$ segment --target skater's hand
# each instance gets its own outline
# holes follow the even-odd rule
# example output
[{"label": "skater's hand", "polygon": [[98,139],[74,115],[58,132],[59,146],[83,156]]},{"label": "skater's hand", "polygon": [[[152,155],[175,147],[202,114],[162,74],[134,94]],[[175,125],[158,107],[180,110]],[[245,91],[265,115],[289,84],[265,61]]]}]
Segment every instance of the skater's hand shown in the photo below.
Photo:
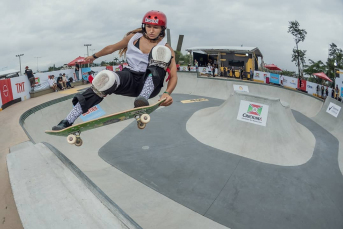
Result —
[{"label": "skater's hand", "polygon": [[173,102],[173,100],[171,96],[166,93],[163,93],[160,99],[159,100],[159,101],[165,98],[167,99],[159,106],[170,106]]},{"label": "skater's hand", "polygon": [[85,61],[90,61],[92,64],[95,59],[93,56],[89,56],[85,58],[84,61],[87,62]]}]

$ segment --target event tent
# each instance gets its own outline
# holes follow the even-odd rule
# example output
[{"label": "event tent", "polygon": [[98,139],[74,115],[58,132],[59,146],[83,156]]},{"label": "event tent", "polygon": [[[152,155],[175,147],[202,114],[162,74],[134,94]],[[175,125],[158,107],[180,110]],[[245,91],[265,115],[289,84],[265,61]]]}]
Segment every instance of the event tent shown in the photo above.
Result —
[{"label": "event tent", "polygon": [[314,73],[312,74],[318,77],[327,81],[333,82],[332,81],[329,77],[324,74],[326,73],[321,72],[319,73]]}]

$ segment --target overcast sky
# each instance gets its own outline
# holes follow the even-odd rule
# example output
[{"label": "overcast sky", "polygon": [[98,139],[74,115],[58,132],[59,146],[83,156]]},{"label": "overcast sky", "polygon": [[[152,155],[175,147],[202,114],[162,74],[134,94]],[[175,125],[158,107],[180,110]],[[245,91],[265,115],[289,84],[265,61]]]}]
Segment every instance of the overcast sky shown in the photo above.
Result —
[{"label": "overcast sky", "polygon": [[[108,0],[97,1],[85,0],[81,1],[65,0],[54,1],[42,0],[0,0],[0,6],[1,17],[0,24],[1,33],[0,40],[0,70],[19,69],[19,60],[16,54],[22,54],[22,71],[27,64],[33,71],[37,70],[37,56],[39,70],[46,70],[54,64],[60,66],[69,62],[79,56],[84,56],[88,53],[84,44],[92,44],[89,53],[96,52],[108,45],[120,41],[127,32],[139,27],[145,13],[150,10],[159,10],[165,13],[168,19],[168,27],[171,31],[172,48],[176,49],[178,36],[182,33],[185,37],[182,48],[184,54],[186,48],[197,46],[241,46],[258,47],[264,56],[264,61],[269,64],[274,63],[283,69],[295,71],[296,67],[291,61],[292,50],[295,45],[292,35],[287,33],[289,21],[298,20],[300,27],[308,32],[305,41],[298,46],[307,51],[306,59],[327,61],[329,43],[335,43],[338,47],[343,49],[343,0],[290,0],[286,1],[274,0],[242,0],[238,1],[224,0],[189,0],[185,1],[175,0],[128,0],[124,1]],[[100,58],[95,62],[110,61],[118,54],[112,54],[105,57]]]}]

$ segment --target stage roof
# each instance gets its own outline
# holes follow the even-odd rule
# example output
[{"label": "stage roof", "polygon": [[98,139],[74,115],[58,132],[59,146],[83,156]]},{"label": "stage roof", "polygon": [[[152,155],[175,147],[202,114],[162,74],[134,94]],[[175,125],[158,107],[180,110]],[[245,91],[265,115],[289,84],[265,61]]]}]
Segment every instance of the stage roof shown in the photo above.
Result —
[{"label": "stage roof", "polygon": [[186,51],[188,51],[197,52],[205,54],[218,54],[218,52],[232,53],[243,54],[249,53],[247,54],[255,53],[257,57],[258,56],[263,56],[260,50],[256,47],[235,46],[197,46],[199,47],[195,47],[187,48]]}]

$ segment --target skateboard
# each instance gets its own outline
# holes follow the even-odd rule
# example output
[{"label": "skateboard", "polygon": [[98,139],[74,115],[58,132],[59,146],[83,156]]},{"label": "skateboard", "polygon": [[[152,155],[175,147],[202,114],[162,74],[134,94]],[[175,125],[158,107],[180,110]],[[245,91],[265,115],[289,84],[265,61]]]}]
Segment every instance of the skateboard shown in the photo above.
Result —
[{"label": "skateboard", "polygon": [[159,105],[165,101],[165,99],[161,100],[156,103],[149,106],[140,107],[108,115],[95,119],[65,128],[66,129],[56,131],[50,130],[45,131],[46,134],[60,136],[67,136],[67,142],[71,144],[75,144],[77,146],[81,146],[83,142],[80,136],[81,132],[93,129],[115,123],[129,119],[135,118],[137,122],[137,127],[140,129],[145,129],[146,125],[150,120],[149,114],[156,110],[159,106]]}]

